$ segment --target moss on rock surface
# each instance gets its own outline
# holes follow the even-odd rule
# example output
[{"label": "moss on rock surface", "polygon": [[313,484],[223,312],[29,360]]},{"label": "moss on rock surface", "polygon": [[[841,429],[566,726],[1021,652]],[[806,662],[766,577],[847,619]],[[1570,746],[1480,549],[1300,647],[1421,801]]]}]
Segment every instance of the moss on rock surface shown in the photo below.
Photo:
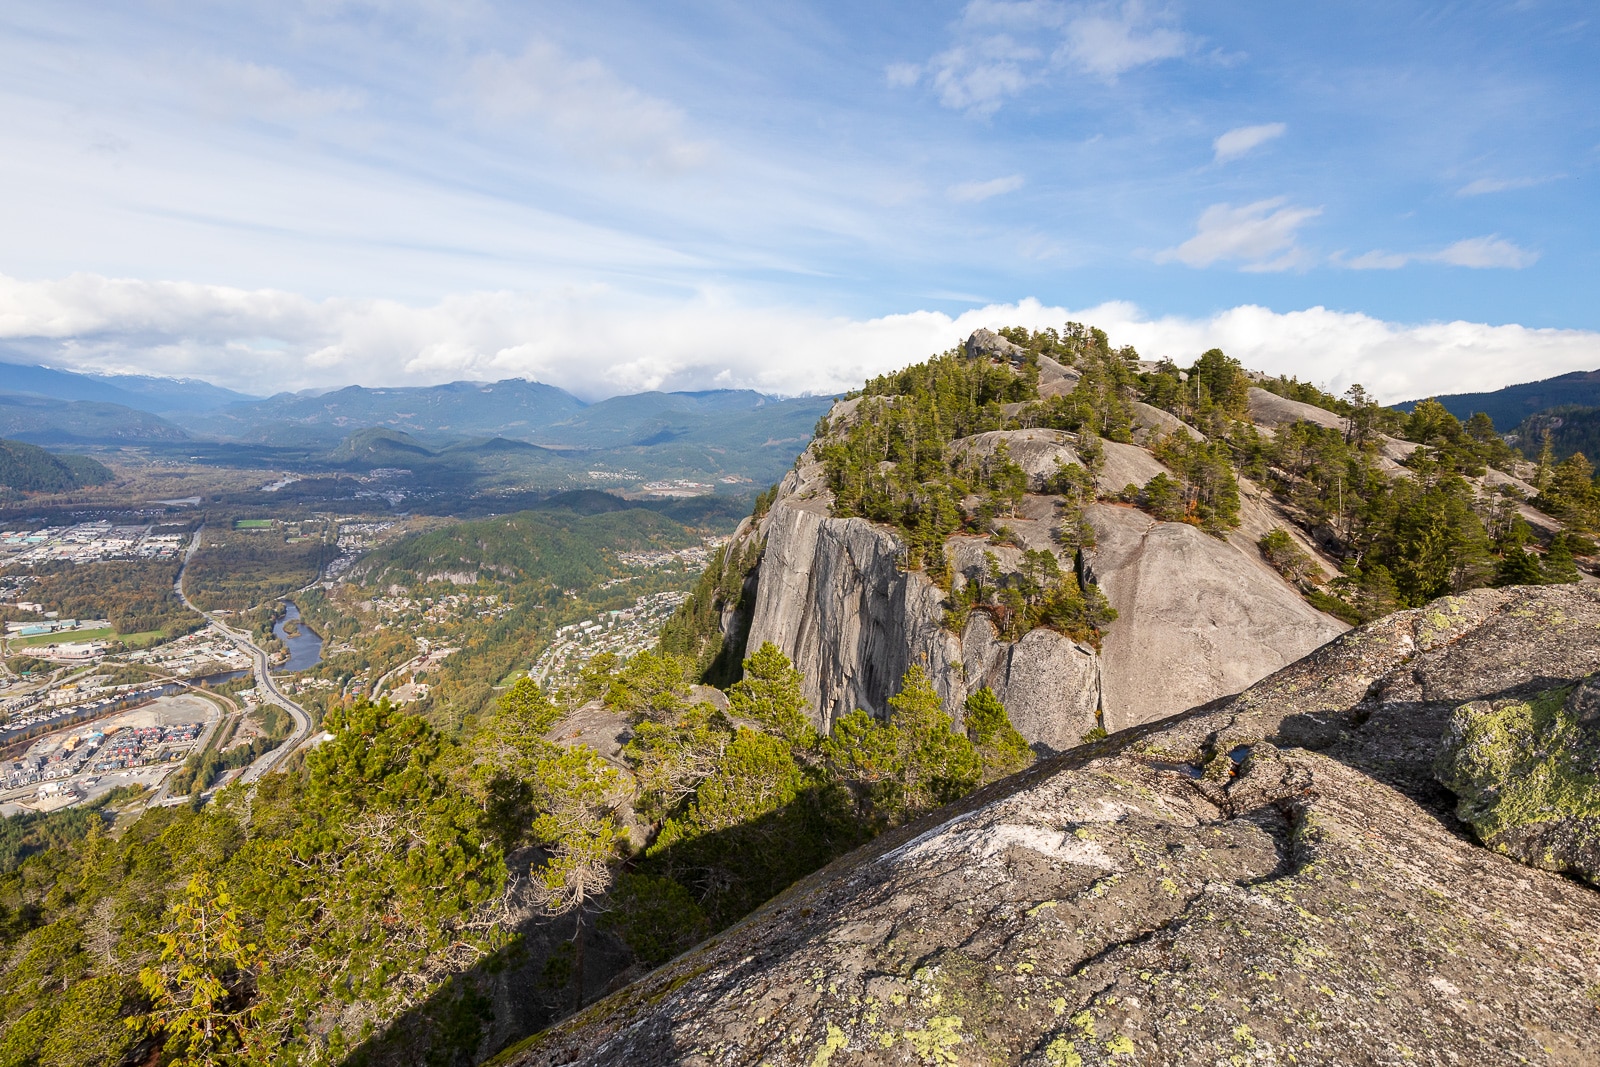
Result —
[{"label": "moss on rock surface", "polygon": [[1435,776],[1458,797],[1457,813],[1488,846],[1527,864],[1548,870],[1573,873],[1600,885],[1600,676],[1592,676],[1578,685],[1552,688],[1527,698],[1469,702],[1456,709],[1446,730],[1435,766]]}]

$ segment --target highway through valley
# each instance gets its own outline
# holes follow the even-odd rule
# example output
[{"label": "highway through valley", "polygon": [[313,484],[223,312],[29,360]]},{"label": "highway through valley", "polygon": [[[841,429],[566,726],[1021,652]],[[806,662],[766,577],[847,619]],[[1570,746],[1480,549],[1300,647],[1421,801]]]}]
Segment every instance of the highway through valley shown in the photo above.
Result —
[{"label": "highway through valley", "polygon": [[203,525],[195,534],[186,552],[175,583],[175,591],[187,607],[205,618],[211,629],[226,638],[251,657],[257,693],[263,701],[273,703],[289,714],[294,725],[291,735],[273,750],[262,755],[244,771],[239,780],[250,783],[267,773],[309,736],[312,724],[311,716],[278,688],[269,668],[267,653],[253,642],[249,633],[237,630],[220,621],[190,600],[185,591],[184,582],[189,563],[199,550],[204,529]]}]

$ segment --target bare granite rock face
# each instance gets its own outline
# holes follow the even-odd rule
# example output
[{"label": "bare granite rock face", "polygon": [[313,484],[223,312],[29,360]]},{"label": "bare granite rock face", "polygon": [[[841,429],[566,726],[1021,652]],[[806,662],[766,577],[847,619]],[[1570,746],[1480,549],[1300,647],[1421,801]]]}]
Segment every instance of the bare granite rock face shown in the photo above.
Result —
[{"label": "bare granite rock face", "polygon": [[1096,478],[1096,483],[1101,493],[1109,495],[1120,494],[1127,485],[1142,487],[1159,473],[1174,477],[1169,469],[1143,448],[1123,443],[1104,441],[1102,445],[1104,456],[1103,466]]},{"label": "bare granite rock face", "polygon": [[[987,684],[1006,705],[1014,723],[1029,740],[1056,750],[1070,747],[1094,726],[1099,690],[1095,653],[1052,631],[1036,631],[1014,644],[999,641],[987,620],[973,619],[959,637],[944,628],[944,593],[922,572],[902,569],[903,545],[892,530],[858,519],[829,518],[826,509],[781,493],[760,528],[765,541],[748,641],[751,650],[771,640],[805,676],[805,694],[822,729],[859,707],[881,713],[911,663],[921,663],[933,678],[948,709],[958,718],[967,693]],[[790,476],[797,487],[805,480],[798,472]]]},{"label": "bare granite rock face", "polygon": [[1310,404],[1286,398],[1257,387],[1251,387],[1248,394],[1248,408],[1250,420],[1258,425],[1275,429],[1281,426],[1300,421],[1306,421],[1343,432],[1347,426],[1347,420],[1336,413]]},{"label": "bare granite rock face", "polygon": [[[1592,719],[1592,676],[1600,667],[1600,594],[1581,586],[1481,591],[1389,617],[1346,634],[1234,697],[1064,753],[874,842],[797,884],[731,929],[501,1058],[505,1065],[694,1065],[826,1067],[831,1064],[1282,1064],[1591,1065],[1600,1059],[1600,891],[1483,848],[1452,814],[1457,800],[1434,779],[1434,767],[1482,708],[1568,690],[1562,709],[1573,724]],[[1503,765],[1536,758],[1542,735],[1511,732]]]},{"label": "bare granite rock face", "polygon": [[993,331],[983,328],[973,332],[963,344],[963,350],[970,359],[998,359],[1020,364],[1027,357],[1024,349]]},{"label": "bare granite rock face", "polygon": [[954,457],[975,457],[993,455],[1000,446],[1004,445],[1011,461],[1017,464],[1028,476],[1030,492],[1043,492],[1046,483],[1055,473],[1058,465],[1082,464],[1073,447],[1073,436],[1062,431],[1047,429],[1025,429],[981,433],[953,442],[951,449]]},{"label": "bare granite rock face", "polygon": [[1120,615],[1106,634],[1101,651],[1102,704],[1106,729],[1116,730],[1152,720],[1239,690],[1302,656],[1346,629],[1343,624],[1309,606],[1292,587],[1262,565],[1252,544],[1238,546],[1183,523],[1160,522],[1135,508],[1096,504],[1088,512],[1098,539],[1094,549],[1085,553],[1085,574],[1097,583]]},{"label": "bare granite rock face", "polygon": [[1040,356],[1039,361],[1039,394],[1041,398],[1069,395],[1076,388],[1082,373],[1073,367],[1066,366],[1046,356]]},{"label": "bare granite rock face", "polygon": [[1140,401],[1135,401],[1132,405],[1136,442],[1143,445],[1155,437],[1180,431],[1199,441],[1209,440],[1205,434],[1181,420],[1176,416],[1162,409]]}]

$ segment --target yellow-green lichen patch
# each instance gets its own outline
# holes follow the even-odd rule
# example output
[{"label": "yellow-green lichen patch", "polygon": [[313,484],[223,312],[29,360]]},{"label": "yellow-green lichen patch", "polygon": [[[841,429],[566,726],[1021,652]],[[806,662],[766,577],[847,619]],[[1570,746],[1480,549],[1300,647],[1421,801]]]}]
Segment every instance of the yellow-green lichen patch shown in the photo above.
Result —
[{"label": "yellow-green lichen patch", "polygon": [[846,1048],[848,1041],[847,1035],[837,1026],[828,1024],[825,1039],[814,1055],[811,1067],[827,1067],[836,1052]]},{"label": "yellow-green lichen patch", "polygon": [[1076,1051],[1075,1043],[1064,1035],[1055,1038],[1045,1049],[1045,1058],[1050,1067],[1082,1067],[1083,1061],[1081,1055]]},{"label": "yellow-green lichen patch", "polygon": [[929,1019],[926,1029],[906,1031],[903,1036],[924,1064],[953,1065],[959,1061],[954,1049],[963,1041],[961,1030],[963,1019],[958,1016],[937,1016]]},{"label": "yellow-green lichen patch", "polygon": [[1545,841],[1536,847],[1525,832],[1536,828],[1559,828],[1563,838],[1579,846],[1600,832],[1600,777],[1593,769],[1600,764],[1600,731],[1581,723],[1569,704],[1573,688],[1552,689],[1527,700],[1476,701],[1455,710],[1434,768],[1437,779],[1458,796],[1458,815],[1473,826],[1484,843],[1532,865],[1555,869],[1574,869],[1593,880],[1597,873],[1572,866]]}]

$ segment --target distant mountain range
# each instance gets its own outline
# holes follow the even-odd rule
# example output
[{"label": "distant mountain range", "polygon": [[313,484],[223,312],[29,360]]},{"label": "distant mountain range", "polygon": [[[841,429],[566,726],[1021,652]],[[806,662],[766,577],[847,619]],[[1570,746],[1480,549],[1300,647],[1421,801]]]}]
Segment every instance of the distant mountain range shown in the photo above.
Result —
[{"label": "distant mountain range", "polygon": [[114,404],[155,414],[172,414],[212,410],[231,403],[251,401],[258,398],[195,379],[178,379],[137,375],[114,376],[78,373],[20,362],[12,358],[15,354],[0,351],[0,392],[29,395],[64,401],[82,401]]},{"label": "distant mountain range", "polygon": [[[784,436],[809,435],[810,425],[830,402],[824,398],[781,399],[746,390],[632,394],[589,404],[560,388],[522,379],[482,382],[459,381],[435,386],[382,388],[352,386],[320,394],[286,393],[260,399],[198,381],[132,376],[89,375],[39,366],[0,362],[0,434],[41,443],[167,441],[189,438],[269,445],[333,448],[357,430],[390,429],[418,438],[417,446],[436,451],[466,439],[502,439],[541,445],[552,449],[646,447],[683,440],[710,441],[725,437],[730,423],[767,424]],[[786,415],[803,412],[803,425],[786,426]]]},{"label": "distant mountain range", "polygon": [[833,400],[829,397],[778,398],[747,390],[632,394],[591,404],[557,387],[521,379],[391,388],[352,386],[323,393],[284,393],[260,399],[192,380],[91,375],[13,362],[0,351],[0,436],[58,448],[134,445],[182,452],[191,459],[231,466],[359,471],[380,468],[412,469],[432,483],[488,478],[498,484],[572,485],[575,479],[622,485],[663,478],[719,479],[734,486],[771,481],[785,471]]}]

